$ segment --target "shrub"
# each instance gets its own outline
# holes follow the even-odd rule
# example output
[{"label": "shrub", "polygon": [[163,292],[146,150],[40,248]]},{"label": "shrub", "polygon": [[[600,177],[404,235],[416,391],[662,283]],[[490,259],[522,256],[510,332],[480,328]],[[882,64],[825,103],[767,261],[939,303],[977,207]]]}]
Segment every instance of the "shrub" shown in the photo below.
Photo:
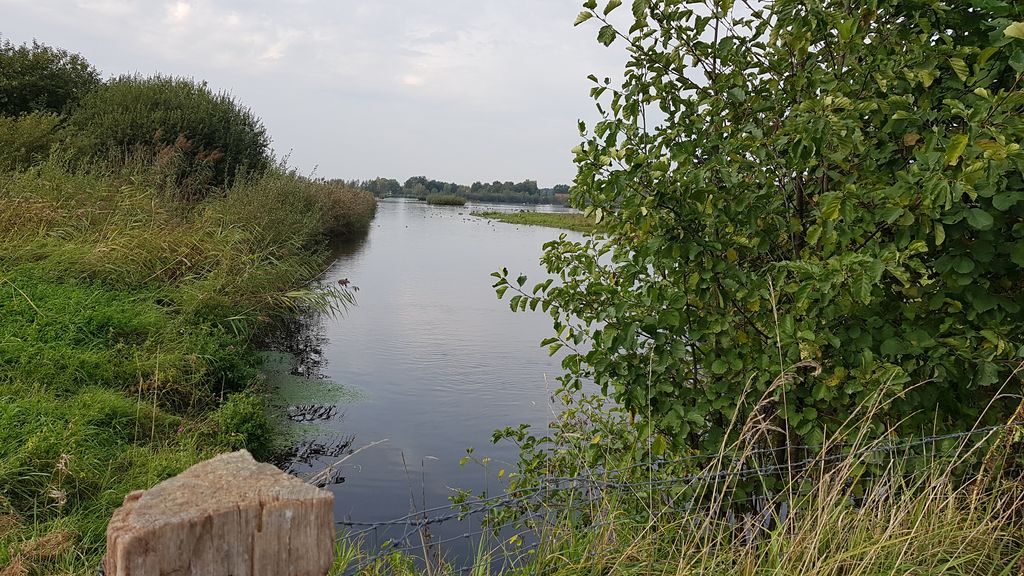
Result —
[{"label": "shrub", "polygon": [[0,171],[9,171],[22,170],[47,157],[52,146],[60,140],[60,116],[47,112],[34,112],[18,117],[10,117],[0,116]]},{"label": "shrub", "polygon": [[[1015,370],[1024,358],[1024,154],[1023,150],[1024,4],[995,2],[941,4],[882,0],[854,10],[849,3],[777,0],[753,12],[742,3],[635,2],[631,29],[620,33],[605,20],[597,37],[606,46],[623,38],[630,46],[623,86],[596,85],[592,92],[605,114],[575,150],[576,177],[572,203],[606,223],[610,240],[548,243],[543,260],[553,278],[529,290],[525,279],[498,272],[497,290],[513,292],[513,309],[541,306],[554,315],[556,334],[547,343],[571,348],[564,383],[574,389],[590,378],[637,416],[637,423],[663,432],[675,445],[716,448],[734,417],[745,419],[756,404],[778,432],[771,441],[818,443],[884,388],[884,410],[877,411],[871,432],[964,430],[978,422],[1005,421],[1021,382]],[[621,3],[588,1],[577,22],[600,21]],[[658,123],[648,125],[648,108],[661,109]]]},{"label": "shrub", "polygon": [[38,111],[43,112],[61,113],[77,102],[86,94],[101,84],[99,73],[80,55],[35,42],[31,44],[15,45],[6,39],[0,42],[0,115],[15,116]]},{"label": "shrub", "polygon": [[[215,93],[203,82],[157,75],[151,77],[123,76],[108,82],[88,95],[67,122],[74,135],[74,147],[82,157],[123,162],[139,153],[170,172],[173,181],[180,184],[201,175],[200,181],[216,186],[229,184],[241,173],[266,171],[270,161],[269,138],[262,123],[252,112],[226,93]],[[191,195],[197,193],[194,185],[186,190]]]}]

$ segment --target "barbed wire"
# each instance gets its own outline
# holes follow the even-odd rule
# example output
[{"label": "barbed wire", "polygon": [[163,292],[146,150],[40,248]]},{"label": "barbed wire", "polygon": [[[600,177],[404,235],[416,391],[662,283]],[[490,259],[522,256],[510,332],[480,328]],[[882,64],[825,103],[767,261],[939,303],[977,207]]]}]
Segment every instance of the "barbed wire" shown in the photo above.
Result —
[{"label": "barbed wire", "polygon": [[[797,475],[843,462],[861,462],[870,456],[882,454],[900,454],[900,459],[963,456],[964,443],[979,436],[986,436],[976,446],[999,431],[1019,427],[1021,422],[975,429],[970,431],[928,436],[910,440],[881,441],[861,447],[837,444],[789,446],[692,455],[670,460],[659,460],[616,468],[583,470],[578,476],[551,476],[538,478],[532,486],[512,488],[501,494],[418,510],[391,520],[371,522],[344,520],[336,522],[337,526],[358,529],[345,532],[338,538],[356,542],[383,529],[403,529],[399,537],[386,540],[379,550],[347,569],[345,574],[356,574],[392,554],[422,553],[428,550],[440,551],[444,545],[464,541],[493,537],[513,526],[511,521],[499,526],[488,525],[488,514],[509,510],[514,521],[522,529],[500,540],[510,542],[536,533],[534,522],[550,518],[558,510],[551,497],[570,494],[577,509],[602,502],[611,493],[639,496],[638,492],[663,490],[671,486],[685,491],[696,486],[711,486],[724,482],[734,482],[759,477],[772,477],[783,473]],[[757,503],[767,506],[775,500],[764,495],[729,498],[720,493],[716,502],[700,504],[692,498],[679,506],[658,507],[658,514],[684,513],[691,514],[702,510]],[[478,527],[436,541],[428,533],[430,527],[452,521],[460,521],[483,515]],[[718,464],[715,469],[672,477],[656,478],[652,475],[678,466],[692,465],[701,460]],[[651,468],[652,477],[646,480],[619,481],[627,474],[643,468]],[[914,450],[950,440],[957,441],[941,452],[931,451],[915,454]],[[788,462],[789,454],[802,452],[816,455]],[[787,461],[759,462],[765,456],[786,456]],[[535,548],[537,543],[527,543],[516,549],[520,554]],[[600,527],[601,522],[591,522],[589,528]],[[420,540],[419,545],[411,541],[417,534]],[[581,488],[586,495],[580,496]]]}]

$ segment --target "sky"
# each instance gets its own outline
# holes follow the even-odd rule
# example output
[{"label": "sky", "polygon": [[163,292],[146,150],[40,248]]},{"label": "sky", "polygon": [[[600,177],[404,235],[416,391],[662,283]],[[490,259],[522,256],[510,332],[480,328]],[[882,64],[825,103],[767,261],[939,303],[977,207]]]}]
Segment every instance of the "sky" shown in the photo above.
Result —
[{"label": "sky", "polygon": [[576,120],[594,121],[598,117],[589,94],[589,75],[620,77],[627,55],[620,43],[608,48],[596,43],[597,20],[572,27],[583,0],[184,0],[162,1],[98,0],[0,0],[0,34],[16,43],[37,41],[81,53],[107,77],[129,73],[189,76],[207,81],[213,89],[229,91],[261,117],[272,137],[275,152],[303,174],[327,178],[366,179],[381,176],[402,180],[415,175],[462,183],[534,179],[543,187],[570,183],[575,173],[570,150],[580,142]]}]

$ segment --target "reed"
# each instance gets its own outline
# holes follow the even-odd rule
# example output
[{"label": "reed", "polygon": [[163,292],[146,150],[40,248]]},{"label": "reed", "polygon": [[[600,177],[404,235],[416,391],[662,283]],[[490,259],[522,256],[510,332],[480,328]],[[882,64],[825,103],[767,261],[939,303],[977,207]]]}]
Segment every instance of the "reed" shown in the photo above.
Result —
[{"label": "reed", "polygon": [[426,203],[433,205],[445,205],[460,206],[465,205],[467,201],[464,197],[452,194],[430,194],[425,197]]}]

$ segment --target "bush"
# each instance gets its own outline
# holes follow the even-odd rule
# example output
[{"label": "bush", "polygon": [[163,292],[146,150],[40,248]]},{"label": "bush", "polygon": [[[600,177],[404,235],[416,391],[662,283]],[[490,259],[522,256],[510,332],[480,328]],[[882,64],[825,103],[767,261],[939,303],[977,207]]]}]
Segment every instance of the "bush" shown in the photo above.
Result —
[{"label": "bush", "polygon": [[[747,5],[711,2],[699,10],[680,2],[636,2],[629,31],[604,23],[597,36],[605,46],[623,38],[631,45],[622,87],[594,86],[604,115],[574,152],[578,168],[572,202],[608,226],[609,241],[558,241],[546,245],[544,264],[558,278],[524,289],[526,279],[497,272],[499,292],[513,291],[513,309],[541,306],[554,316],[556,333],[547,343],[571,348],[564,383],[574,389],[590,378],[637,416],[637,423],[663,432],[675,445],[716,449],[734,418],[746,419],[755,405],[778,432],[769,442],[818,443],[884,390],[884,409],[876,411],[872,433],[964,430],[982,422],[1006,421],[1020,387],[1018,368],[1024,356],[1024,165],[1022,109],[1024,105],[1024,3],[985,2],[940,4],[883,0],[852,12],[849,3],[777,0],[750,14]],[[591,0],[577,21],[602,20],[605,13]],[[646,124],[649,107],[661,110],[657,125]]]},{"label": "bush", "polygon": [[8,117],[0,116],[0,171],[13,171],[22,170],[47,157],[52,146],[60,140],[60,116],[47,112],[34,112],[18,117]]},{"label": "bush", "polygon": [[184,191],[193,199],[206,194],[198,184],[207,183],[215,187],[229,184],[241,173],[266,171],[270,163],[269,138],[260,120],[250,111],[226,93],[215,93],[203,82],[157,75],[152,77],[124,76],[110,81],[88,95],[67,122],[74,136],[73,147],[82,158],[123,162],[140,155],[168,171],[173,184],[192,183]]},{"label": "bush", "polygon": [[99,72],[81,56],[59,48],[50,47],[34,41],[30,44],[16,45],[4,39],[0,44],[0,116],[15,116],[38,111],[43,112],[61,113],[77,102],[86,94],[100,85]]}]

